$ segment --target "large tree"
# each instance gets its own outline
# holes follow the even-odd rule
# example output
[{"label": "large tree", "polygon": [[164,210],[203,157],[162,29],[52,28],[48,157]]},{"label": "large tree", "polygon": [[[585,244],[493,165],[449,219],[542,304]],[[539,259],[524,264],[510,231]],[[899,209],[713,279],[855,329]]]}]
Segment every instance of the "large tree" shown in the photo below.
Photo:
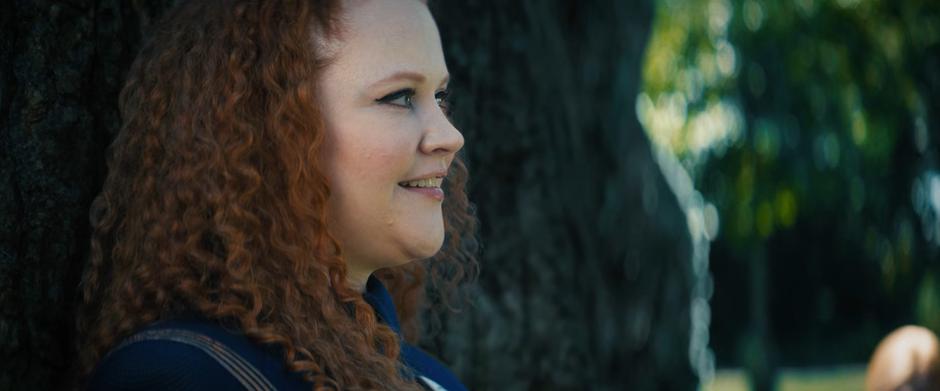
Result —
[{"label": "large tree", "polygon": [[652,16],[652,2],[535,0],[509,1],[437,2],[436,11],[457,96],[455,122],[466,134],[474,200],[478,203],[484,245],[479,293],[474,309],[451,320],[452,331],[443,342],[444,354],[476,389],[597,389],[694,389],[695,380],[689,362],[689,343],[691,288],[691,245],[685,218],[652,157],[649,143],[633,113]]},{"label": "large tree", "polygon": [[[635,118],[633,109],[651,17],[651,3],[607,0],[578,1],[507,1],[431,2],[443,35],[457,100],[455,120],[468,139],[466,151],[472,172],[472,195],[480,209],[483,272],[466,308],[445,318],[445,330],[422,343],[451,363],[472,389],[692,389],[696,382],[689,358],[692,249],[685,216],[651,156],[649,144]],[[71,360],[73,313],[78,277],[86,259],[89,235],[87,210],[104,177],[103,151],[119,126],[116,104],[118,91],[143,34],[172,1],[73,0],[68,2],[8,1],[0,14],[0,124],[0,311],[0,389],[56,389]]]},{"label": "large tree", "polygon": [[0,293],[0,389],[58,389],[72,357],[73,320],[77,281],[86,258],[89,240],[88,208],[93,197],[99,191],[104,175],[104,149],[119,125],[116,104],[117,93],[149,20],[162,6],[145,7],[137,2],[76,0],[67,2],[15,1],[4,2],[0,18],[0,125]]}]

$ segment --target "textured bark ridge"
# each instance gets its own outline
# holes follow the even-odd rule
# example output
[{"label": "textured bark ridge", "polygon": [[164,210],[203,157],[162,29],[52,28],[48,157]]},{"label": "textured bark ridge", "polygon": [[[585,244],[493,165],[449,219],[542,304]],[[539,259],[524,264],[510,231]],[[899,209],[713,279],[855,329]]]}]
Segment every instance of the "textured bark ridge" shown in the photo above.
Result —
[{"label": "textured bark ridge", "polygon": [[455,121],[467,138],[466,149],[472,177],[472,197],[479,207],[483,248],[480,291],[474,292],[474,306],[448,320],[446,331],[427,343],[453,365],[473,389],[690,390],[697,382],[689,362],[689,342],[691,287],[691,243],[685,218],[653,159],[648,141],[637,120],[634,108],[641,75],[641,64],[652,18],[652,2],[596,0],[573,2],[561,0],[482,1],[431,2],[445,45],[455,98]]},{"label": "textured bark ridge", "polygon": [[[431,2],[441,30],[457,97],[455,120],[468,139],[466,150],[472,171],[472,195],[479,208],[484,248],[480,286],[472,291],[473,305],[445,319],[443,332],[425,341],[425,346],[449,362],[473,390],[566,389],[692,389],[696,382],[688,361],[691,249],[685,219],[651,156],[649,145],[634,115],[634,100],[639,86],[640,66],[653,10],[648,2],[539,0],[501,1],[469,1]],[[0,13],[0,122],[0,329],[0,389],[58,389],[62,371],[71,363],[73,313],[78,277],[88,251],[88,208],[106,173],[102,154],[119,124],[116,106],[118,90],[148,24],[173,1],[82,0],[55,2],[17,0],[6,3]]]},{"label": "textured bark ridge", "polygon": [[72,362],[71,344],[77,281],[88,251],[88,206],[100,187],[105,170],[103,152],[118,126],[117,94],[126,71],[139,45],[140,33],[151,15],[166,6],[153,2],[145,8],[138,3],[118,0],[64,2],[24,1],[5,1],[0,15],[0,125],[0,273],[0,389],[60,389],[64,369]]}]

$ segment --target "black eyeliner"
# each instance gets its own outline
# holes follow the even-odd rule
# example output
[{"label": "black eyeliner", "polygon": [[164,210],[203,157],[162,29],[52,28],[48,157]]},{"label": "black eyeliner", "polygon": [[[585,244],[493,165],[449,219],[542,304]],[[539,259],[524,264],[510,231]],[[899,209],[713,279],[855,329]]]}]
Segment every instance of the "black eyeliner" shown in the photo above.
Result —
[{"label": "black eyeliner", "polygon": [[438,106],[444,111],[445,115],[450,115],[452,107],[453,101],[452,103],[451,93],[449,89],[446,89],[439,91],[435,94],[435,98],[438,102]]},{"label": "black eyeliner", "polygon": [[402,97],[415,96],[415,90],[411,88],[405,88],[391,93],[384,96],[375,101],[383,103],[388,103]]}]

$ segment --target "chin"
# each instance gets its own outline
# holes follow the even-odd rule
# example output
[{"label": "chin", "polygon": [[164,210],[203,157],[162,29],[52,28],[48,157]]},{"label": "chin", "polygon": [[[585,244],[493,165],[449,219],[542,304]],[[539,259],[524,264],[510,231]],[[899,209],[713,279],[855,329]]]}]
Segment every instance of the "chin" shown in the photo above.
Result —
[{"label": "chin", "polygon": [[445,234],[445,230],[443,218],[439,216],[433,216],[433,217],[415,221],[410,225],[400,226],[398,230],[397,241],[401,252],[408,261],[418,260],[430,258],[438,253],[443,245]]},{"label": "chin", "polygon": [[421,239],[412,241],[407,251],[410,256],[410,261],[426,259],[432,257],[438,253],[443,245],[444,238],[443,231],[438,235],[433,235],[433,238],[426,236]]}]

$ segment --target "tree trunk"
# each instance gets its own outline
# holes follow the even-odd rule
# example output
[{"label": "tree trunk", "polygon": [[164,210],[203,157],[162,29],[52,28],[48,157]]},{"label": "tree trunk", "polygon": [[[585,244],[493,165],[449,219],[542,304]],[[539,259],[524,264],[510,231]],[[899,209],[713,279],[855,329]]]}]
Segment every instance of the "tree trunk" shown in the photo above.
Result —
[{"label": "tree trunk", "polygon": [[73,360],[72,344],[78,279],[86,258],[90,235],[88,217],[90,202],[99,190],[105,173],[104,150],[118,127],[117,94],[150,15],[162,8],[154,1],[145,10],[140,4],[119,0],[53,2],[20,0],[5,2],[0,13],[0,124],[0,239],[0,363],[0,389],[61,389],[64,372]]},{"label": "tree trunk", "polygon": [[556,389],[629,390],[690,390],[697,384],[690,363],[691,243],[685,217],[652,157],[649,143],[637,120],[634,109],[652,14],[651,2],[535,0],[431,2],[443,37],[455,98],[455,122],[468,139],[465,147],[471,170],[472,199],[478,204],[483,247],[480,287],[474,294],[474,307],[450,318],[447,331],[428,344],[455,367],[472,389],[531,390]]}]

